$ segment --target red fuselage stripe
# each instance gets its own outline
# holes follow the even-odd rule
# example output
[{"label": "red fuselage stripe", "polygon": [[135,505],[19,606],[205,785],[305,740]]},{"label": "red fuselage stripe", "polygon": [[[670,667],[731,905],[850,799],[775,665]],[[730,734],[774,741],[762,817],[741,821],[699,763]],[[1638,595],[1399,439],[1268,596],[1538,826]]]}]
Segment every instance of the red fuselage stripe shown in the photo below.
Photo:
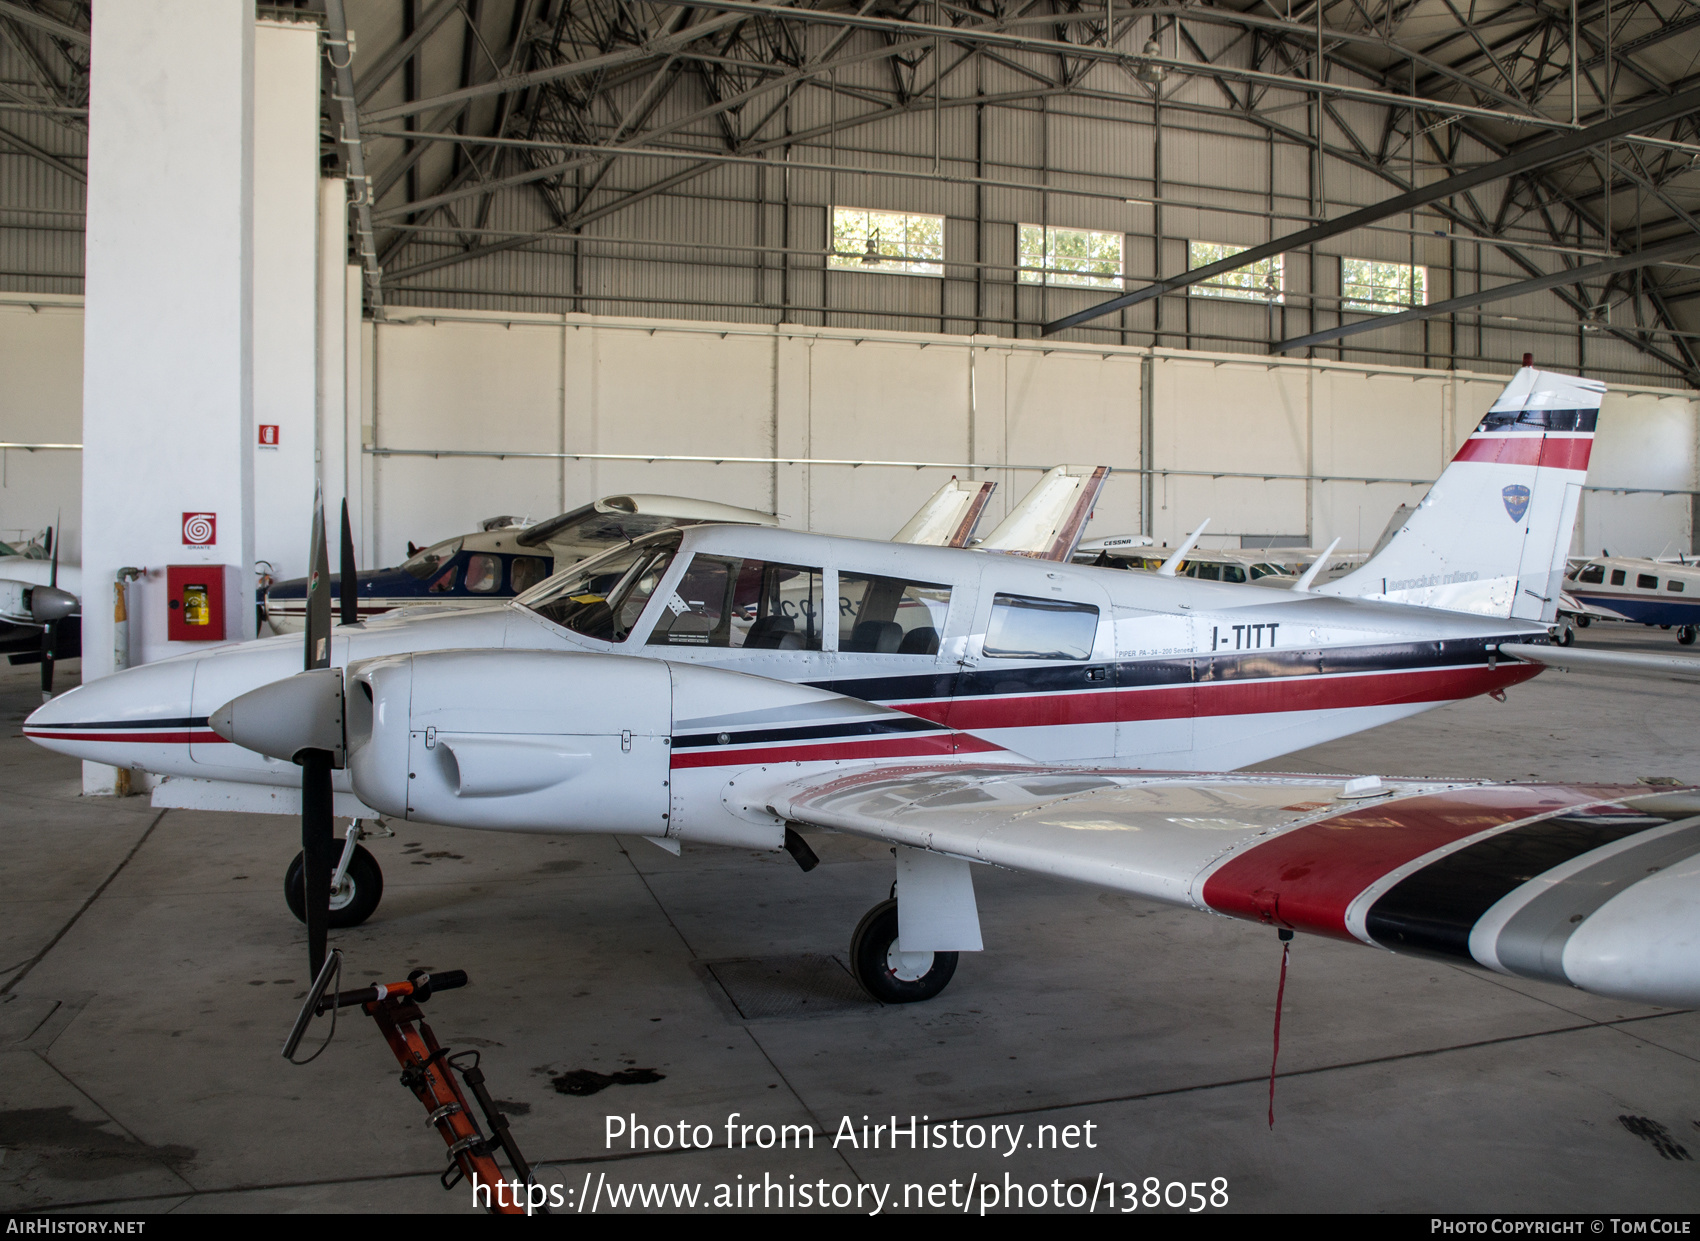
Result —
[{"label": "red fuselage stripe", "polygon": [[964,730],[1083,724],[1356,708],[1409,703],[1450,701],[1475,696],[1520,683],[1538,674],[1538,667],[1507,661],[1495,669],[1484,666],[1367,674],[1295,676],[1258,680],[1209,682],[1174,686],[892,704],[898,710]]},{"label": "red fuselage stripe", "polygon": [[26,730],[24,736],[37,739],[58,739],[83,742],[170,744],[174,745],[228,743],[226,739],[209,730],[190,732],[185,731],[152,733],[144,732],[120,732],[104,733],[82,732],[47,732]]},{"label": "red fuselage stripe", "polygon": [[1584,471],[1588,468],[1592,442],[1592,437],[1473,436],[1461,446],[1453,461],[1524,465]]},{"label": "red fuselage stripe", "polygon": [[1353,939],[1344,921],[1351,902],[1379,879],[1428,852],[1492,828],[1607,797],[1614,790],[1534,785],[1460,790],[1380,804],[1372,803],[1277,836],[1230,859],[1210,876],[1203,888],[1204,903],[1220,913],[1343,939]]}]

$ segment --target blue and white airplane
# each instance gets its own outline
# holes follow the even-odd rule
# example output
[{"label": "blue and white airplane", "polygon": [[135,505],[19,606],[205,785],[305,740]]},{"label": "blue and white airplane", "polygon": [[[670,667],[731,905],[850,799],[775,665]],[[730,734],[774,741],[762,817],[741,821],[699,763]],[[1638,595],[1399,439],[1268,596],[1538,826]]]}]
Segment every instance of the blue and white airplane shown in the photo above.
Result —
[{"label": "blue and white airplane", "polygon": [[[664,495],[626,494],[608,496],[539,523],[528,524],[495,518],[482,529],[416,549],[400,566],[357,572],[358,615],[362,621],[402,608],[439,611],[473,607],[510,599],[575,563],[656,531],[707,522],[776,526],[778,520],[769,513],[707,501]],[[305,625],[308,579],[304,577],[277,582],[264,595],[265,618],[275,633],[300,633]],[[330,578],[332,598],[340,605],[341,575]]]},{"label": "blue and white airplane", "polygon": [[1700,564],[1615,556],[1603,551],[1601,555],[1574,565],[1566,577],[1563,590],[1584,609],[1573,614],[1575,624],[1585,627],[1596,619],[1619,620],[1677,630],[1677,642],[1692,646],[1700,632]]}]

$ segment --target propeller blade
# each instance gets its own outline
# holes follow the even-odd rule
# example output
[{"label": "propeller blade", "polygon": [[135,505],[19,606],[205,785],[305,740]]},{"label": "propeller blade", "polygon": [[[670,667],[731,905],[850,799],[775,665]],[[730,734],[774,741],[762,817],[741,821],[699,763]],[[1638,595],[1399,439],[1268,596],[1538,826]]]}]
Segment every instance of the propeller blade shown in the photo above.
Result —
[{"label": "propeller blade", "polygon": [[315,978],[323,967],[328,945],[328,923],[334,843],[333,801],[331,753],[320,750],[307,750],[302,752],[302,838],[304,857],[304,893],[310,969]]},{"label": "propeller blade", "polygon": [[[316,978],[326,957],[334,833],[331,773],[334,754],[331,750],[309,747],[292,756],[302,767],[302,830],[304,898],[311,974]],[[305,668],[309,671],[329,668],[331,660],[331,609],[328,557],[321,491],[315,495],[315,509],[309,556],[309,573],[305,641]]]},{"label": "propeller blade", "polygon": [[339,584],[341,623],[345,625],[358,624],[358,586],[355,553],[347,500],[343,498],[341,510],[341,538]]},{"label": "propeller blade", "polygon": [[327,546],[322,502],[316,497],[315,509],[309,556],[309,570],[306,606],[305,669],[323,668],[330,666],[331,606]]},{"label": "propeller blade", "polygon": [[48,539],[51,552],[50,586],[57,588],[57,573],[59,558],[59,543],[58,532],[62,515],[56,513],[56,522],[54,527],[50,528],[48,535]]}]

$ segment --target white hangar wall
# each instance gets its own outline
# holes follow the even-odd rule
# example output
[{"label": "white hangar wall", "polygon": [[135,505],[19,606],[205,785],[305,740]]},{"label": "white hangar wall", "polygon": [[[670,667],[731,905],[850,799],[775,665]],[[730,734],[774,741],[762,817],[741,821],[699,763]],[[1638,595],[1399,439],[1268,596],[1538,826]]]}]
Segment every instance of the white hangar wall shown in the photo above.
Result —
[{"label": "white hangar wall", "polygon": [[[81,295],[0,294],[0,444],[80,444],[82,420],[83,317]],[[25,541],[64,517],[63,557],[80,561],[81,453],[62,449],[0,448],[0,542]]]},{"label": "white hangar wall", "polygon": [[[449,536],[499,512],[538,517],[620,490],[676,492],[777,512],[789,527],[884,538],[951,474],[999,481],[985,529],[1052,463],[1107,463],[1117,468],[1098,506],[1092,533],[1145,532],[1172,544],[1209,516],[1208,546],[1273,537],[1322,545],[1338,535],[1346,548],[1371,546],[1397,505],[1418,499],[1503,386],[1503,377],[1333,362],[859,329],[531,314],[401,310],[374,329],[366,435],[372,483],[366,499],[372,557],[391,564],[413,543]],[[1590,484],[1624,489],[1671,489],[1669,496],[1588,492],[1574,547],[1648,554],[1692,548],[1700,412],[1689,392],[1614,385],[1606,400]],[[1142,527],[1141,445],[1148,398],[1152,454],[1150,531]],[[540,456],[459,456],[507,452]]]},{"label": "white hangar wall", "polygon": [[[1209,516],[1208,546],[1261,537],[1368,547],[1398,504],[1417,499],[1504,384],[1495,376],[1165,350],[867,330],[530,314],[396,310],[393,321],[361,325],[361,358],[350,361],[351,391],[362,393],[359,435],[365,450],[354,496],[363,564],[397,563],[413,543],[448,537],[500,512],[538,518],[616,491],[676,492],[779,513],[789,527],[885,538],[951,473],[999,481],[984,529],[1002,515],[1047,465],[1065,462],[1114,465],[1090,532],[1143,532],[1141,440],[1148,392],[1153,474],[1150,534],[1171,544]],[[1573,549],[1647,555],[1696,549],[1690,492],[1700,487],[1700,413],[1690,392],[1616,386],[1607,395],[1589,485],[1672,495],[1587,491]],[[0,293],[0,442],[80,443],[82,361],[80,298]],[[0,448],[0,538],[30,534],[65,514],[67,556],[78,552],[80,453]],[[804,461],[938,463],[925,466],[784,463]]]}]

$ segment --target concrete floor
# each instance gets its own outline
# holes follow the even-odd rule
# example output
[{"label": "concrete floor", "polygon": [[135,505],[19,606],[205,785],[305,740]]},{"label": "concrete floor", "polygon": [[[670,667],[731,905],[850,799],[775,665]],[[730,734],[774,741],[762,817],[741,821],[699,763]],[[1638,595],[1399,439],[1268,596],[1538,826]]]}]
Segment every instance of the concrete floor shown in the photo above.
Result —
[{"label": "concrete floor", "polygon": [[[514,837],[411,825],[374,844],[388,891],[372,922],[336,936],[355,981],[399,977],[415,966],[467,969],[474,985],[431,1001],[427,1013],[443,1043],[475,1048],[527,1154],[573,1194],[636,1185],[738,1185],[763,1181],[906,1186],[1015,1182],[1085,1195],[1101,1183],[1226,1181],[1230,1211],[1697,1211],[1700,1198],[1700,1016],[1605,1002],[1579,993],[1303,937],[1294,945],[1285,1003],[1275,1129],[1267,1127],[1267,1078],[1280,947],[1267,930],[1027,876],[976,871],[987,951],[965,956],[951,988],[930,1004],[885,1008],[849,995],[838,965],[854,923],[892,882],[889,854],[843,835],[812,838],[825,864],[806,876],[787,857],[688,847],[680,860],[638,839]],[[150,1211],[469,1211],[469,1192],[436,1185],[445,1154],[372,1025],[346,1017],[327,1051],[308,1068],[287,1065],[277,1051],[305,989],[304,935],[281,901],[281,874],[298,847],[293,819],[152,810],[145,799],[83,799],[76,765],[35,748],[14,727],[37,701],[34,669],[1,669],[0,892],[0,1207]],[[1480,699],[1280,760],[1270,769],[1513,778],[1700,781],[1692,689],[1549,673],[1499,703]],[[839,1123],[896,1114],[1025,1126],[1013,1157],[972,1150],[833,1149]],[[716,1149],[639,1154],[604,1142],[605,1116],[635,1114],[639,1123],[712,1125]],[[726,1117],[813,1128],[813,1150],[725,1150]],[[566,1071],[651,1069],[663,1079],[574,1097],[552,1085]],[[1028,1150],[1037,1126],[1090,1123],[1095,1149]],[[1583,644],[1676,651],[1670,634],[1594,628]]]}]

